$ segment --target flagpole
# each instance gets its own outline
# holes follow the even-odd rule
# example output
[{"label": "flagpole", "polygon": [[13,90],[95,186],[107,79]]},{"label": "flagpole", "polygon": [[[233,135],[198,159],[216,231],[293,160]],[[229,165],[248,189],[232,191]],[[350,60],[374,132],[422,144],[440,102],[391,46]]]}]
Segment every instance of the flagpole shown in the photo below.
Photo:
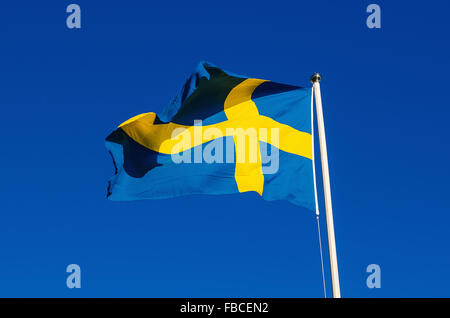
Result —
[{"label": "flagpole", "polygon": [[326,143],[324,122],[321,96],[320,89],[320,83],[321,77],[319,73],[314,73],[311,77],[311,81],[313,85],[315,100],[319,140],[321,160],[323,182],[325,205],[326,218],[328,242],[331,275],[333,296],[335,298],[341,298],[340,291],[338,268],[336,248],[334,226],[332,209],[331,194],[329,176],[328,160]]}]

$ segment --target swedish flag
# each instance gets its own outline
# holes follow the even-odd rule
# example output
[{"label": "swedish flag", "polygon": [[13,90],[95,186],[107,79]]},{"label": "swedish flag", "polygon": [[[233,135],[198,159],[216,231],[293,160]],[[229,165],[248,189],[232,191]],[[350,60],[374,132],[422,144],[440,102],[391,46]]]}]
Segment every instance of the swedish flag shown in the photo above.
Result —
[{"label": "swedish flag", "polygon": [[151,112],[138,115],[124,122],[106,138],[106,147],[112,155],[116,170],[108,185],[108,198],[113,201],[167,198],[189,194],[227,194],[251,191],[258,192],[265,200],[286,200],[311,210],[316,211],[313,157],[312,112],[311,89],[241,76],[223,70],[207,62],[201,62],[186,82],[181,91],[159,116]]}]

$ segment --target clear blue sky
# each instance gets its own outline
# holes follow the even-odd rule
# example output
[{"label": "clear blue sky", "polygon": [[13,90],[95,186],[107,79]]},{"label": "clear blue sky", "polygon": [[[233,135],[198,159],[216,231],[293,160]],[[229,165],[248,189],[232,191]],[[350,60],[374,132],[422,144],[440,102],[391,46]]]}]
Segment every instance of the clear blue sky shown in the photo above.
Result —
[{"label": "clear blue sky", "polygon": [[[0,197],[0,296],[49,296],[248,297],[322,297],[320,261],[314,214],[285,202],[265,202],[253,193],[222,196],[191,196],[161,201],[111,202],[106,200],[106,184],[114,169],[103,139],[120,123],[134,115],[150,111],[160,112],[176,93],[200,60],[207,60],[233,72],[308,87],[310,75],[316,71],[323,75],[322,85],[342,295],[347,297],[450,296],[449,210],[448,197],[450,173],[448,80],[450,51],[447,1],[233,1],[196,1],[75,1],[82,9],[82,30],[69,30],[65,25],[67,1],[3,1],[0,6],[0,96],[2,139]],[[65,286],[67,264],[80,264],[82,272],[82,289],[70,290]],[[381,30],[366,28],[366,6],[373,2],[381,5]],[[366,266],[373,263],[381,265],[381,289],[366,288]]]}]

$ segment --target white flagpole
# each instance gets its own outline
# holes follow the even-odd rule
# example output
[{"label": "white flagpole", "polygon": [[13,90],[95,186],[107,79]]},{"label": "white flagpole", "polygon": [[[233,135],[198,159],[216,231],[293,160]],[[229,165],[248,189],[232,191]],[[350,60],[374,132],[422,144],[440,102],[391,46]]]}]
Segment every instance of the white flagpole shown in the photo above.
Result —
[{"label": "white flagpole", "polygon": [[320,83],[321,77],[319,73],[314,73],[311,78],[313,85],[315,100],[318,129],[322,170],[325,205],[329,255],[332,284],[333,298],[341,298],[340,291],[338,268],[336,248],[334,226],[332,208],[329,174],[327,151],[325,133],[322,104],[320,89]]}]

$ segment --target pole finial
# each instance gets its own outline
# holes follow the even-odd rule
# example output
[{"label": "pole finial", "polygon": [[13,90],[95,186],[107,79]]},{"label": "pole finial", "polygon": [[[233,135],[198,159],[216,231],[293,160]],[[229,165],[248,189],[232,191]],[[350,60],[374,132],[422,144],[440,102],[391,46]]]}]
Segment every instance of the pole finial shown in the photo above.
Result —
[{"label": "pole finial", "polygon": [[314,73],[311,77],[311,83],[320,82],[321,80],[321,75],[318,73]]}]

